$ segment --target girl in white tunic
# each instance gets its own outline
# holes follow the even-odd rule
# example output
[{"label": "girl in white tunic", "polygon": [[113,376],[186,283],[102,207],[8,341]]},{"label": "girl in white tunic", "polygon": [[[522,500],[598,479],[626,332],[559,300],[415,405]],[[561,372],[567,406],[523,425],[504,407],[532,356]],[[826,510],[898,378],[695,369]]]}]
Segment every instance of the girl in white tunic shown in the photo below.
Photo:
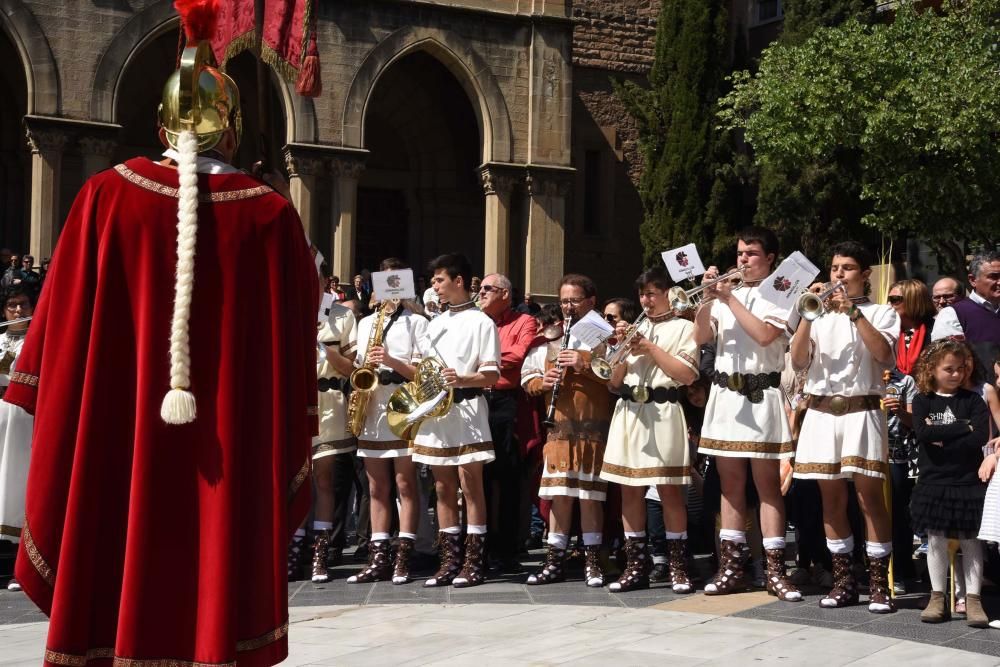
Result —
[{"label": "girl in white tunic", "polygon": [[[494,459],[487,405],[481,388],[491,386],[500,378],[500,347],[498,331],[492,319],[478,309],[472,301],[468,290],[472,272],[468,259],[459,254],[441,255],[430,263],[429,271],[433,272],[432,285],[442,302],[449,305],[448,310],[430,322],[420,347],[423,358],[437,357],[444,366],[441,376],[454,389],[454,402],[447,414],[424,421],[414,440],[413,461],[431,465],[435,480],[441,565],[437,573],[424,583],[429,587],[453,584],[458,587],[475,586],[484,582],[483,554],[487,527],[486,504],[483,485],[483,464]],[[463,566],[461,535],[458,508],[459,484],[462,490],[467,526]]]},{"label": "girl in white tunic", "polygon": [[[691,482],[687,427],[679,401],[680,387],[697,380],[699,355],[691,322],[678,318],[671,312],[667,290],[672,286],[664,269],[656,268],[641,274],[635,283],[646,318],[640,325],[626,361],[614,369],[609,386],[620,394],[612,418],[600,478],[621,484],[623,524],[625,529],[627,565],[620,579],[609,586],[612,591],[626,591],[649,586],[650,560],[647,553],[645,492],[648,485],[656,485],[662,502],[668,544],[674,540],[683,548],[687,539],[685,506],[682,486]],[[672,575],[672,587],[677,592],[690,592],[692,588],[686,572],[686,555],[681,556]],[[629,322],[618,322],[616,337],[623,341],[628,334]]]},{"label": "girl in white tunic", "polygon": [[833,557],[834,587],[820,602],[821,607],[839,607],[858,603],[859,597],[851,566],[854,541],[846,511],[847,479],[853,479],[865,520],[871,584],[869,610],[874,613],[887,613],[896,610],[888,587],[888,566],[892,548],[890,524],[882,489],[888,464],[887,424],[879,403],[886,390],[883,376],[895,364],[895,346],[900,328],[897,314],[890,306],[874,304],[864,295],[872,261],[871,251],[856,242],[845,242],[834,247],[829,280],[842,282],[843,289],[835,291],[827,302],[827,312],[814,321],[803,319],[791,341],[791,356],[794,369],[808,369],[805,390],[808,407],[800,430],[794,476],[819,480],[828,547]]},{"label": "girl in white tunic", "polygon": [[[21,408],[5,402],[0,402],[0,539],[19,543],[24,523],[26,483],[30,460],[33,417]],[[29,323],[25,323],[8,326],[0,332],[0,393],[9,385],[10,375],[16,373],[16,360],[23,344]],[[33,311],[32,297],[23,289],[15,287],[8,290],[5,295],[3,316],[6,321],[31,316]],[[20,585],[12,578],[8,584],[8,590],[20,590]]]},{"label": "girl in white tunic", "polygon": [[[410,443],[399,438],[389,427],[386,408],[389,398],[404,382],[412,379],[421,357],[418,346],[426,331],[428,319],[411,311],[414,305],[405,301],[396,305],[384,316],[381,345],[369,347],[381,308],[381,303],[375,313],[361,320],[358,326],[358,346],[355,366],[374,365],[380,381],[368,402],[364,424],[358,438],[358,456],[363,459],[368,478],[371,503],[371,540],[368,566],[348,579],[348,583],[366,583],[391,579],[395,585],[410,582],[409,561],[414,548],[419,518],[419,496],[416,469],[411,457]],[[398,545],[394,568],[390,561],[393,480],[400,500]],[[399,259],[389,258],[380,263],[381,271],[407,268]]]}]

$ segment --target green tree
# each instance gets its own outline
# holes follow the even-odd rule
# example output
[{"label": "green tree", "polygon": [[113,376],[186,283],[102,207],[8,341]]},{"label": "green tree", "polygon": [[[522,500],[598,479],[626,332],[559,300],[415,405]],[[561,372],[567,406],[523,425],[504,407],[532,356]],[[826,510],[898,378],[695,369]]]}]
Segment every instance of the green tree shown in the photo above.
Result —
[{"label": "green tree", "polygon": [[[955,266],[961,264],[963,241],[992,246],[1000,239],[1000,193],[996,186],[1000,173],[1000,98],[994,84],[1000,68],[1000,0],[946,3],[943,13],[917,10],[909,1],[900,5],[892,22],[868,25],[853,19],[839,27],[819,29],[800,45],[774,44],[763,53],[758,73],[741,72],[734,75],[734,88],[721,103],[723,127],[743,129],[759,166],[784,174],[807,174],[818,165],[842,164],[844,159],[857,160],[858,188],[847,191],[867,209],[860,222],[892,238],[903,232],[930,243]],[[806,217],[807,232],[824,233],[824,229]]]},{"label": "green tree", "polygon": [[811,36],[817,29],[839,25],[851,19],[856,19],[866,23],[872,22],[875,17],[876,0],[784,0],[782,4],[784,11],[784,21],[780,40],[786,44],[799,44]]},{"label": "green tree", "polygon": [[640,149],[645,165],[639,188],[646,215],[640,229],[646,265],[658,263],[661,250],[695,241],[705,259],[711,261],[722,247],[731,255],[732,230],[741,223],[737,217],[742,210],[739,165],[732,160],[731,134],[718,128],[714,114],[731,65],[727,0],[664,0],[658,19],[654,62],[649,75],[649,89],[629,82],[615,84],[616,91],[638,124]]}]

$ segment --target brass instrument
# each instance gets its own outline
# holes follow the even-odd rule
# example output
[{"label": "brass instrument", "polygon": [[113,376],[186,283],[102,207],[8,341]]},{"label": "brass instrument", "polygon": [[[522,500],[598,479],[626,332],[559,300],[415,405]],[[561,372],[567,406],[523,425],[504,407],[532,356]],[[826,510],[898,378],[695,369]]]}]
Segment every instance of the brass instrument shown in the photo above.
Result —
[{"label": "brass instrument", "polygon": [[[555,415],[556,405],[560,391],[562,382],[562,374],[560,377],[553,385],[550,398],[550,401],[545,419],[543,420],[543,424],[549,427],[555,426]],[[570,314],[564,326],[564,330],[562,342],[560,348],[560,352],[568,348],[570,333],[573,322],[573,315]],[[560,370],[562,370],[561,364],[557,361],[555,367]]]},{"label": "brass instrument", "polygon": [[629,326],[617,345],[606,350],[605,356],[594,355],[591,360],[591,368],[595,375],[604,380],[610,380],[614,367],[624,362],[630,351],[631,345],[638,333],[639,325],[648,317],[644,310]]},{"label": "brass instrument", "polygon": [[442,361],[435,357],[431,357],[422,360],[418,365],[413,380],[403,385],[390,396],[387,405],[387,418],[390,429],[402,440],[410,441],[414,439],[422,423],[427,419],[443,416],[449,411],[453,403],[453,390],[445,381],[441,373],[445,367]]},{"label": "brass instrument", "polygon": [[796,303],[796,309],[801,318],[808,321],[813,321],[824,315],[829,309],[826,302],[832,294],[838,290],[844,289],[844,285],[840,280],[833,283],[828,283],[824,284],[820,292],[816,293],[808,290],[804,291],[799,297]]},{"label": "brass instrument", "polygon": [[349,378],[351,389],[347,411],[347,426],[351,433],[358,437],[362,431],[370,398],[379,385],[379,377],[377,371],[377,365],[368,361],[367,351],[383,345],[385,319],[395,311],[399,304],[398,300],[386,300],[379,309],[368,343],[365,362],[359,367],[353,370]]},{"label": "brass instrument", "polygon": [[671,288],[669,292],[671,307],[675,312],[682,312],[697,307],[703,300],[695,298],[707,289],[715,285],[735,278],[739,281],[734,285],[733,289],[738,289],[743,286],[745,273],[748,267],[744,266],[731,271],[724,275],[708,281],[690,290],[683,290],[678,287]]}]

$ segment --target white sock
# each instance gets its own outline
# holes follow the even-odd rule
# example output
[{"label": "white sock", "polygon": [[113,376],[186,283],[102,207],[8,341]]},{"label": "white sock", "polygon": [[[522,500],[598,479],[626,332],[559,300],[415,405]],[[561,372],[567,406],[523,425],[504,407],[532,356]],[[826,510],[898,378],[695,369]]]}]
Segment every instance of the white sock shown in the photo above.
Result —
[{"label": "white sock", "polygon": [[892,552],[892,542],[881,543],[868,541],[866,544],[866,553],[871,558],[882,558],[891,554]]},{"label": "white sock", "polygon": [[667,531],[665,535],[665,540],[685,540],[688,538],[688,534],[686,530],[681,532],[673,532]]},{"label": "white sock", "polygon": [[374,542],[387,540],[391,539],[391,535],[387,532],[373,532],[370,537],[370,541]]},{"label": "white sock", "polygon": [[440,529],[440,532],[452,535],[456,535],[461,533],[461,527],[456,525],[457,526],[452,526]]},{"label": "white sock", "polygon": [[583,535],[584,546],[589,546],[602,545],[603,535],[601,532],[584,532]]},{"label": "white sock", "polygon": [[784,537],[765,537],[762,542],[765,550],[784,549],[786,548],[786,541]]},{"label": "white sock", "polygon": [[313,531],[327,530],[331,530],[333,527],[333,523],[326,521],[313,521],[312,525]]},{"label": "white sock", "polygon": [[933,591],[942,592],[947,591],[947,583],[950,560],[948,552],[948,538],[942,534],[930,534],[928,539],[927,568]]},{"label": "white sock", "polygon": [[625,531],[623,535],[627,538],[646,538],[646,531],[634,531],[636,532]]},{"label": "white sock", "polygon": [[485,535],[487,532],[487,525],[479,525],[469,524],[467,527],[467,534]]},{"label": "white sock", "polygon": [[415,541],[417,537],[417,535],[413,533],[403,532],[399,532],[398,535],[399,538],[407,538],[412,540]]},{"label": "white sock", "polygon": [[852,553],[854,549],[854,538],[852,534],[846,538],[840,539],[826,539],[827,547],[831,554],[836,554],[843,555]]},{"label": "white sock", "polygon": [[568,546],[569,539],[569,535],[549,532],[547,543],[551,546],[564,551]]},{"label": "white sock", "polygon": [[721,529],[719,533],[719,539],[729,541],[738,544],[747,544],[746,531],[726,529]]},{"label": "white sock", "polygon": [[979,595],[981,591],[983,572],[983,543],[977,539],[960,540],[962,554],[961,563],[966,585],[966,593],[974,595]]}]

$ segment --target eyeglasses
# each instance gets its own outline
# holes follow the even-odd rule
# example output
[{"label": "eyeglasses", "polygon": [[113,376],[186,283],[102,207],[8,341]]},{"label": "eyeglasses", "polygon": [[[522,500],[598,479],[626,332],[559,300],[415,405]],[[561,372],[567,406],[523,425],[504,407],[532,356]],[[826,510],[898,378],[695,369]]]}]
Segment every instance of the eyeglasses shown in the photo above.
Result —
[{"label": "eyeglasses", "polygon": [[558,302],[563,306],[575,306],[579,305],[589,297],[583,297],[581,298],[574,298],[562,299]]},{"label": "eyeglasses", "polygon": [[604,315],[605,320],[609,323],[614,324],[620,319],[616,316],[612,314],[609,313]]},{"label": "eyeglasses", "polygon": [[952,293],[948,294],[943,294],[933,295],[932,298],[933,301],[948,301],[956,298],[958,294]]},{"label": "eyeglasses", "polygon": [[15,311],[19,309],[24,310],[29,307],[29,303],[25,302],[17,302],[5,304],[5,309],[9,311]]},{"label": "eyeglasses", "polygon": [[902,303],[904,299],[901,295],[890,295],[887,300],[889,304],[894,305],[898,305]]}]

